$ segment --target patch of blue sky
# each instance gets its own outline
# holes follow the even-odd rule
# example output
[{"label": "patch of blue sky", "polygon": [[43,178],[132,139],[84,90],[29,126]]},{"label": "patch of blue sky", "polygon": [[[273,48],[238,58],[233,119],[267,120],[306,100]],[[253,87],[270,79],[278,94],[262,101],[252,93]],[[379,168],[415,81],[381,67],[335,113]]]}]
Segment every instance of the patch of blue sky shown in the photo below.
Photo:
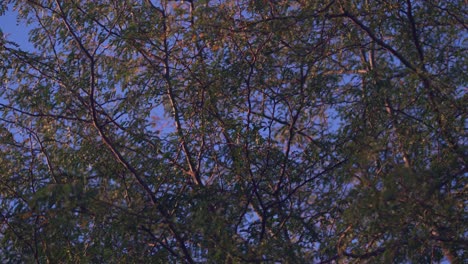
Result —
[{"label": "patch of blue sky", "polygon": [[7,40],[11,41],[18,45],[21,50],[30,51],[34,49],[33,45],[29,41],[29,36],[28,32],[32,29],[32,26],[23,23],[18,19],[17,12],[10,6],[8,10],[4,14],[0,16],[0,29],[3,34],[3,37]]}]

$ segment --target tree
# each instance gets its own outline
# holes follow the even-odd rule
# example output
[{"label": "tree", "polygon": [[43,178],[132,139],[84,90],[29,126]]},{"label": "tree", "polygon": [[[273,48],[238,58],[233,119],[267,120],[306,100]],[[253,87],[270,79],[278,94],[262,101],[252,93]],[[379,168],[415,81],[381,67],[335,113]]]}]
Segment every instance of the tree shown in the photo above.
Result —
[{"label": "tree", "polygon": [[467,258],[466,197],[467,150],[466,145],[466,30],[464,1],[338,1],[133,1],[18,1],[3,1],[0,10],[14,7],[22,21],[34,27],[29,36],[36,49],[28,53],[2,37],[0,148],[2,241],[0,255],[4,262],[188,262],[266,263],[401,262],[425,263],[445,259],[456,262]]}]

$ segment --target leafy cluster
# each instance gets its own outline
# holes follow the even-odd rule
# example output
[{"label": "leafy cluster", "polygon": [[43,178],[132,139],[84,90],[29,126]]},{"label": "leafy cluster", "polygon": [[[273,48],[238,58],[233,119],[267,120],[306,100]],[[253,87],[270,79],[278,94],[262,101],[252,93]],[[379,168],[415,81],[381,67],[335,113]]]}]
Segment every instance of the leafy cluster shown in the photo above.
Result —
[{"label": "leafy cluster", "polygon": [[430,263],[444,259],[456,263],[468,258],[467,219],[467,95],[466,6],[463,0],[350,1],[222,0],[163,1],[141,0],[103,1],[9,0],[0,2],[0,13],[10,8],[16,10],[20,22],[31,26],[30,41],[35,48],[26,51],[0,34],[0,262],[75,263],[200,263],[344,263],[355,262],[388,263]]}]

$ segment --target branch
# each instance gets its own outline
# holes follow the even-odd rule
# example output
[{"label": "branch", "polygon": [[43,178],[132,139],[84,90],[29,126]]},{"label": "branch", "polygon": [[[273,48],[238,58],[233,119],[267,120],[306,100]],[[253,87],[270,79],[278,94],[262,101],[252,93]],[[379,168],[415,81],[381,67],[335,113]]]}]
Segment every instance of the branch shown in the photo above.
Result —
[{"label": "branch", "polygon": [[418,71],[415,66],[414,66],[401,54],[392,47],[379,38],[374,34],[370,28],[363,24],[363,22],[359,20],[352,14],[347,11],[344,11],[344,16],[348,17],[349,18],[358,26],[367,33],[370,38],[382,47],[387,50],[395,56],[408,68],[417,73],[418,73]]}]

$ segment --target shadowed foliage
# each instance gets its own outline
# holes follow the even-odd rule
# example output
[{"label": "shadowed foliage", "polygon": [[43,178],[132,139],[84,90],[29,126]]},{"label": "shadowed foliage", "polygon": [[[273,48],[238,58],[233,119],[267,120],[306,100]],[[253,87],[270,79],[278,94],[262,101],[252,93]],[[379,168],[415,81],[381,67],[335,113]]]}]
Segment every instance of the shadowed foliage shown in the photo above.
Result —
[{"label": "shadowed foliage", "polygon": [[0,2],[0,13],[12,8],[19,15],[19,22],[34,28],[28,33],[34,49],[23,51],[5,35],[0,37],[0,261],[7,263],[202,263],[431,263],[443,260],[458,263],[468,258],[466,201],[467,197],[467,103],[466,0],[349,1],[225,0],[159,1],[143,0],[102,1],[10,0]]}]

